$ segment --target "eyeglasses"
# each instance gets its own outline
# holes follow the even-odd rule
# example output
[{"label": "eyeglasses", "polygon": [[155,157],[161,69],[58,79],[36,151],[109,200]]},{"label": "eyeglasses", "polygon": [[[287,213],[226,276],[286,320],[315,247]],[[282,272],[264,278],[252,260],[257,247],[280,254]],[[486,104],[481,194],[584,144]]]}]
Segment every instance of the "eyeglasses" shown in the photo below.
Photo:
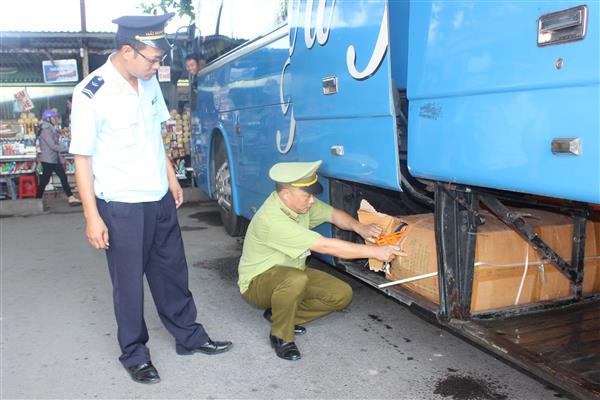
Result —
[{"label": "eyeglasses", "polygon": [[146,56],[143,54],[138,50],[135,47],[131,46],[131,47],[135,53],[139,55],[148,62],[152,65],[156,64],[157,63],[159,64],[163,62],[166,58],[168,54],[167,53],[163,54],[160,58],[151,59]]}]

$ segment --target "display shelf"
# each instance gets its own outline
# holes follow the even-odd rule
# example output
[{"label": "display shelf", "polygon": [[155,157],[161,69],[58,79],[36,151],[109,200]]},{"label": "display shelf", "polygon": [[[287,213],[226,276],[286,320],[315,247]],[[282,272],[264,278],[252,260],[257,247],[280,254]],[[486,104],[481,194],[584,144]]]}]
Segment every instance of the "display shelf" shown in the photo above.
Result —
[{"label": "display shelf", "polygon": [[33,170],[25,170],[17,172],[6,173],[0,172],[0,176],[6,176],[17,175],[32,174],[36,172],[34,168]]},{"label": "display shelf", "polygon": [[0,155],[0,162],[5,161],[25,161],[34,160],[38,157],[37,156],[36,154],[25,154],[21,155]]}]

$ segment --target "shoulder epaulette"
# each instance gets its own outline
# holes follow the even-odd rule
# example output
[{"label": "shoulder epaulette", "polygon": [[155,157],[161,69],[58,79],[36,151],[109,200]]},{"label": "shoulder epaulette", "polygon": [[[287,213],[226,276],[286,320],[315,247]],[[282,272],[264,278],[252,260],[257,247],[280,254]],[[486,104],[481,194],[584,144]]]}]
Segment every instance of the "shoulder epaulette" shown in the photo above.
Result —
[{"label": "shoulder epaulette", "polygon": [[98,76],[94,76],[82,90],[82,93],[91,99],[96,93],[104,83],[104,79],[100,76],[96,75]]},{"label": "shoulder epaulette", "polygon": [[298,217],[293,215],[287,210],[285,208],[281,207],[280,209],[285,215],[291,219],[296,222],[298,222]]}]

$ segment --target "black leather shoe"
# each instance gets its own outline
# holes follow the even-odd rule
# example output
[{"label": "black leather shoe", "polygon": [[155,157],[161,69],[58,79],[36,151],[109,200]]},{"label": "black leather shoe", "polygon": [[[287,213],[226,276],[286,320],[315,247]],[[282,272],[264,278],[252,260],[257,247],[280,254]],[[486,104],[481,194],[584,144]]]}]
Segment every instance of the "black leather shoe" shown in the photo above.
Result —
[{"label": "black leather shoe", "polygon": [[[306,328],[300,325],[295,325],[294,327],[294,331],[295,335],[301,335],[305,333],[306,333]],[[264,313],[263,316],[266,320],[272,323],[272,308],[267,308]]]},{"label": "black leather shoe", "polygon": [[271,345],[275,351],[276,355],[281,358],[287,360],[292,361],[301,360],[301,355],[299,350],[294,342],[286,342],[282,339],[276,336],[269,334]]},{"label": "black leather shoe", "polygon": [[158,373],[156,369],[153,365],[151,361],[133,366],[126,368],[130,375],[132,379],[136,382],[146,384],[151,384],[160,382],[160,378]]},{"label": "black leather shoe", "polygon": [[228,341],[214,341],[210,339],[206,343],[196,348],[188,350],[179,345],[176,345],[176,350],[177,354],[182,355],[190,355],[194,353],[198,352],[209,355],[213,355],[222,353],[227,351],[233,346],[232,342]]}]

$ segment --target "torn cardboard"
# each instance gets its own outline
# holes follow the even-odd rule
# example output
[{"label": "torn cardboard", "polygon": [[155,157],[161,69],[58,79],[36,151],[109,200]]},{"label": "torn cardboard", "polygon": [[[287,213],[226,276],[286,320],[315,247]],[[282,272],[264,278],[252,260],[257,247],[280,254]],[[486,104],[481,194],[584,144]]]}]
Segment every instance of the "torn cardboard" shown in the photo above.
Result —
[{"label": "torn cardboard", "polygon": [[[403,222],[401,219],[377,212],[373,206],[367,201],[363,199],[360,204],[358,212],[359,221],[364,224],[376,224],[382,228],[382,235],[386,235],[392,232]],[[369,268],[374,271],[378,272],[382,270],[384,264],[382,261],[375,259],[369,259]],[[369,242],[366,242],[367,245],[375,245]]]}]

